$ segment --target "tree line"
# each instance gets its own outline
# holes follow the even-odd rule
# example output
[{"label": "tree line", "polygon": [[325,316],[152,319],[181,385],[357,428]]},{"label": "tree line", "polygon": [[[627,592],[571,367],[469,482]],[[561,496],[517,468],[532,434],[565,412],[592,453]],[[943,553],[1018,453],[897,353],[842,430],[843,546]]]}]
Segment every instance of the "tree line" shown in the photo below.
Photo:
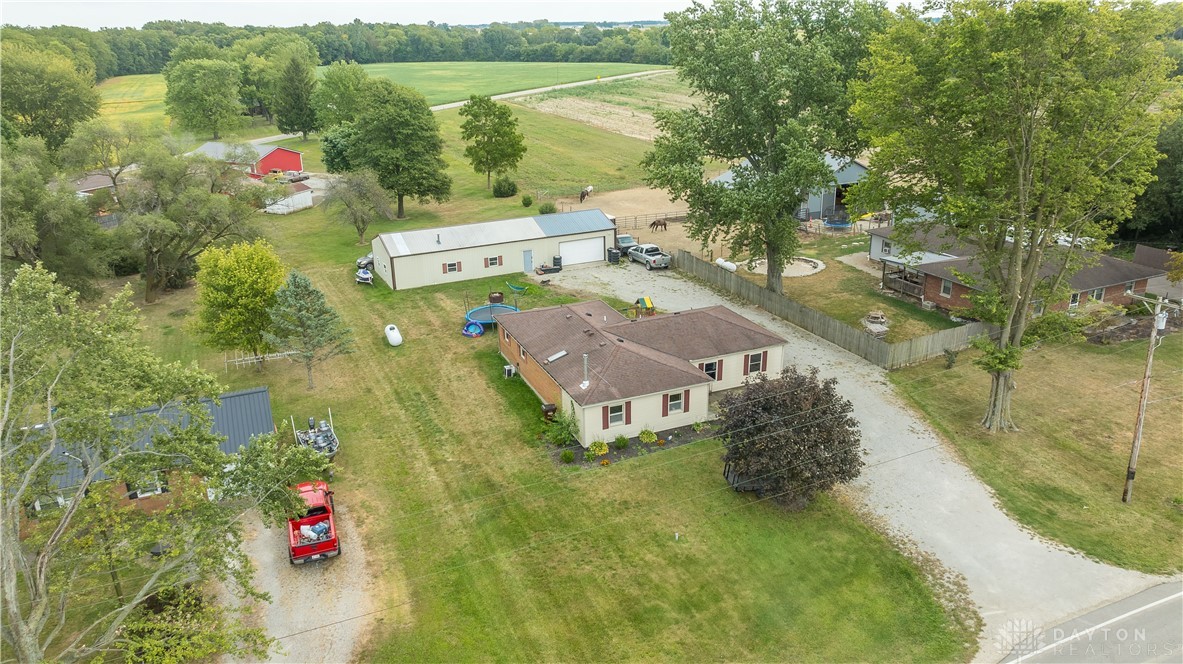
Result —
[{"label": "tree line", "polygon": [[34,28],[4,26],[3,39],[28,43],[66,56],[99,81],[115,76],[161,73],[172,57],[173,50],[188,42],[199,42],[217,49],[232,49],[240,42],[269,37],[282,40],[297,37],[309,41],[315,48],[322,66],[338,60],[352,60],[363,64],[388,62],[457,61],[624,62],[666,65],[669,61],[669,45],[665,26],[631,27],[600,26],[590,23],[578,28],[560,26],[544,20],[513,23],[496,23],[483,27],[452,26],[445,24],[414,24],[368,23],[357,20],[339,26],[327,22],[288,28],[241,26],[189,21],[153,21],[140,28],[106,28],[95,31],[69,26]]}]

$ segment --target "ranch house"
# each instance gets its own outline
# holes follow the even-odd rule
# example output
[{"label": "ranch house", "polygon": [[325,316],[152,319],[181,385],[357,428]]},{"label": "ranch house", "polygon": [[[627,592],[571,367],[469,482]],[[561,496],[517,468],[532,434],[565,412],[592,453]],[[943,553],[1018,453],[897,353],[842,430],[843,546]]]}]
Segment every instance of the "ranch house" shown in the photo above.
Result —
[{"label": "ranch house", "polygon": [[[223,394],[218,397],[219,405],[212,400],[201,400],[212,416],[212,430],[221,440],[219,447],[225,453],[234,454],[249,445],[253,437],[275,431],[268,387],[259,387],[246,390]],[[55,508],[65,502],[64,497],[77,487],[85,476],[86,470],[80,458],[70,453],[60,445],[55,448],[55,465],[59,470],[49,479],[51,493],[38,498],[28,505],[28,515],[33,518],[43,510]],[[124,483],[115,484],[107,474],[100,470],[95,481],[109,483],[112,498],[124,505],[134,503],[143,509],[152,510],[162,505],[168,498],[170,471],[162,470],[151,484],[136,486]],[[141,449],[151,449],[153,432],[147,430],[134,447]],[[175,421],[179,415],[176,409],[169,410],[167,406],[162,417],[166,420]],[[134,414],[130,418],[150,414],[155,416],[159,408],[149,408]]]},{"label": "ranch house", "polygon": [[231,164],[240,168],[253,178],[260,178],[273,172],[303,171],[302,152],[279,146],[246,144],[233,145],[220,142],[206,142],[189,154],[200,154]]},{"label": "ranch house", "polygon": [[574,414],[579,426],[579,441],[584,448],[597,440],[609,441],[619,435],[634,437],[644,430],[662,431],[708,419],[710,393],[741,386],[747,377],[761,373],[778,373],[782,367],[784,339],[725,307],[715,306],[630,320],[602,301],[592,301],[497,315],[500,353],[543,402]]},{"label": "ranch house", "polygon": [[399,290],[501,275],[528,273],[545,264],[566,266],[607,261],[606,249],[614,244],[615,223],[599,209],[572,212],[453,226],[380,234],[372,240],[374,271],[391,289]]}]

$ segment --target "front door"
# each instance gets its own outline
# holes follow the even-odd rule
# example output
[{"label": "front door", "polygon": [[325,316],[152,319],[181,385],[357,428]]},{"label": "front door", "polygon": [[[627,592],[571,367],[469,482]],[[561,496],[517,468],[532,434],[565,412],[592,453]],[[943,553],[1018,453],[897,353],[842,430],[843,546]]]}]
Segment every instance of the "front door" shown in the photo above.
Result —
[{"label": "front door", "polygon": [[532,250],[523,250],[523,270],[525,273],[529,273],[533,271],[533,267]]}]

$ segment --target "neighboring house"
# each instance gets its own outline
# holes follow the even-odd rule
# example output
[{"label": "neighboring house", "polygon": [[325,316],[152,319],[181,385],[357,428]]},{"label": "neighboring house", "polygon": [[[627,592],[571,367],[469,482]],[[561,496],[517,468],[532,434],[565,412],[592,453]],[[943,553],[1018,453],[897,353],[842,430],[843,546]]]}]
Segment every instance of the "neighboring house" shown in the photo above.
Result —
[{"label": "neighboring house", "polygon": [[480,223],[380,234],[372,240],[374,271],[390,288],[399,290],[493,276],[527,273],[544,264],[553,265],[555,257],[560,257],[563,266],[606,261],[606,249],[614,244],[615,223],[599,209],[579,211]]},{"label": "neighboring house", "polygon": [[1153,294],[1167,297],[1174,300],[1183,300],[1183,281],[1171,282],[1167,277],[1167,262],[1174,253],[1168,250],[1150,247],[1140,244],[1136,246],[1133,262],[1142,265],[1164,271],[1162,275],[1151,278],[1147,285],[1147,291]]},{"label": "neighboring house", "polygon": [[[268,387],[260,387],[247,390],[219,395],[220,407],[211,400],[201,400],[211,413],[213,432],[221,437],[220,449],[227,454],[234,454],[249,445],[252,437],[275,432]],[[59,491],[55,494],[41,497],[31,504],[30,514],[65,502],[64,496],[81,483],[86,471],[79,459],[58,446],[56,450],[57,462],[63,469],[49,480]],[[163,472],[158,475],[158,482],[148,486],[132,486],[122,483],[112,487],[112,496],[125,505],[134,501],[148,510],[158,506],[168,491],[168,474]],[[151,429],[136,444],[136,449],[147,449],[151,444]],[[179,411],[166,409],[162,417],[174,422]],[[148,408],[135,415],[150,414],[155,417],[159,408]],[[100,470],[95,479],[97,483],[111,478]]]},{"label": "neighboring house", "polygon": [[200,154],[231,164],[247,172],[251,177],[258,178],[273,172],[303,171],[302,152],[279,146],[246,144],[232,145],[219,142],[206,142],[188,155]]},{"label": "neighboring house", "polygon": [[761,373],[778,373],[783,364],[784,339],[721,305],[630,320],[600,300],[497,315],[500,352],[542,400],[574,415],[579,425],[579,442],[585,447],[597,440],[609,441],[619,435],[633,437],[645,429],[662,431],[707,419],[710,392],[741,386],[747,377]]},{"label": "neighboring house", "polygon": [[[831,169],[835,178],[835,187],[810,192],[807,199],[802,205],[797,214],[799,219],[808,220],[845,215],[845,196],[848,188],[862,179],[868,171],[867,163],[860,159],[844,162],[827,153],[824,157],[826,163]],[[711,180],[715,182],[729,185],[733,180],[733,173],[729,170]],[[742,163],[746,165],[748,163],[745,159]]]},{"label": "neighboring house", "polygon": [[[944,226],[939,226],[926,231],[918,229],[907,231],[908,238],[899,238],[898,231],[904,230],[904,226],[897,225],[885,227],[869,229],[870,240],[869,257],[873,260],[904,266],[914,266],[919,264],[943,260],[968,257],[976,254],[977,248],[952,238]],[[909,252],[904,248],[905,244],[922,249]]]},{"label": "neighboring house", "polygon": [[314,205],[312,188],[301,182],[286,185],[288,196],[265,208],[266,213],[285,215],[312,207]]},{"label": "neighboring house", "polygon": [[[81,197],[88,197],[99,191],[104,190],[110,191],[113,196],[115,193],[115,188],[110,177],[106,173],[98,172],[91,172],[78,179],[71,181],[71,186],[76,193]],[[118,176],[116,180],[121,186],[124,182],[122,176]]]}]

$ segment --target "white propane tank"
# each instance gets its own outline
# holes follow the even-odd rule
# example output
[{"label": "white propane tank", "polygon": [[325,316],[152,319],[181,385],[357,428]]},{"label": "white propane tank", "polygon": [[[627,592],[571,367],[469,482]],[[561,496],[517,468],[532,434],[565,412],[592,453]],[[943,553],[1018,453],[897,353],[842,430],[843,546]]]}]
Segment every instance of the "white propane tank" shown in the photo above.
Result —
[{"label": "white propane tank", "polygon": [[390,324],[385,327],[385,335],[389,344],[392,346],[400,346],[403,342],[403,338],[397,326],[393,324]]},{"label": "white propane tank", "polygon": [[734,262],[724,261],[721,265],[722,268],[730,272],[736,272],[737,266]]},{"label": "white propane tank", "polygon": [[715,259],[715,264],[720,267],[724,267],[723,266],[726,262],[724,258],[720,257],[719,257]]}]

